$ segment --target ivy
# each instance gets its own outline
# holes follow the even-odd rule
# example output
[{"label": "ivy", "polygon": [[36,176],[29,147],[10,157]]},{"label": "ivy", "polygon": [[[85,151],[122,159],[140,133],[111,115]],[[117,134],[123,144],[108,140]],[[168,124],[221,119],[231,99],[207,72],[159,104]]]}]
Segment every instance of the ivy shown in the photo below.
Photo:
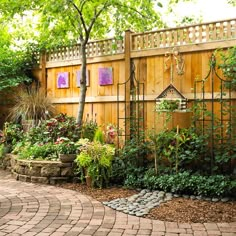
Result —
[{"label": "ivy", "polygon": [[233,48],[229,48],[226,53],[223,53],[222,51],[221,55],[222,63],[221,63],[217,66],[221,69],[222,69],[224,75],[229,82],[226,82],[225,85],[226,88],[230,88],[230,87],[234,90],[236,90],[236,47],[231,47]]}]

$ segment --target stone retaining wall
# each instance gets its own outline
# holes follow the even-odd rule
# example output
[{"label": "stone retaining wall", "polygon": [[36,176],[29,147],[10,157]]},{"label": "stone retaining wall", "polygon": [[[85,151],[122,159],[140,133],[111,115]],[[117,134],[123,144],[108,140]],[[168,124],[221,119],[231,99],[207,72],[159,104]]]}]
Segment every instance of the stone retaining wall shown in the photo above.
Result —
[{"label": "stone retaining wall", "polygon": [[4,158],[2,162],[3,168],[11,171],[16,180],[28,182],[40,183],[47,184],[55,184],[63,182],[67,182],[72,181],[74,176],[73,173],[74,166],[73,163],[63,163],[59,161],[39,161],[23,160],[17,159],[17,155],[7,154]]}]

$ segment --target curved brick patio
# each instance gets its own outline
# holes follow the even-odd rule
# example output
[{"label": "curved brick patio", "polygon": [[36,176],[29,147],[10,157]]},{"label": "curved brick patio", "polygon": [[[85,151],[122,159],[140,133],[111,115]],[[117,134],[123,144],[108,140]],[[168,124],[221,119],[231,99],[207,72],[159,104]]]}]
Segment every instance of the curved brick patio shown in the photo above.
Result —
[{"label": "curved brick patio", "polygon": [[46,236],[50,235],[55,236],[59,236],[63,235],[70,236],[82,235],[113,236],[132,236],[137,235],[142,236],[152,235],[154,236],[163,235],[170,236],[211,235],[236,236],[236,222],[232,223],[226,223],[186,224],[188,223],[179,224],[172,222],[166,222],[135,217],[118,212],[104,206],[99,202],[89,197],[74,191],[63,189],[48,185],[39,185],[30,183],[20,182],[13,179],[9,173],[0,169],[0,236],[4,235],[17,236],[15,235],[34,236],[32,235]]}]

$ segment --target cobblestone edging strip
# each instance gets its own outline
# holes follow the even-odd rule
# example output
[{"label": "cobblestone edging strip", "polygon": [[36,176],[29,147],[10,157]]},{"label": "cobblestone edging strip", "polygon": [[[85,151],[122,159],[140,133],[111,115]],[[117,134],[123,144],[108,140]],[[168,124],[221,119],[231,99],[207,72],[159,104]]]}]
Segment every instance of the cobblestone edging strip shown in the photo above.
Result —
[{"label": "cobblestone edging strip", "polygon": [[59,161],[36,161],[17,159],[17,155],[7,154],[3,161],[3,168],[11,171],[15,179],[25,182],[41,183],[46,184],[55,184],[63,182],[69,182],[73,177],[73,163],[63,163]]},{"label": "cobblestone edging strip", "polygon": [[168,201],[170,201],[175,197],[180,197],[189,198],[193,200],[197,199],[199,200],[203,200],[215,202],[221,201],[223,202],[227,202],[231,200],[236,200],[225,197],[226,198],[207,198],[199,196],[179,195],[177,194],[167,193],[163,191],[152,191],[145,189],[144,189],[137,194],[136,194],[130,197],[124,198],[120,198],[107,202],[103,202],[103,204],[111,208],[124,213],[140,217],[147,215],[150,211],[152,209],[159,206],[159,205]]}]

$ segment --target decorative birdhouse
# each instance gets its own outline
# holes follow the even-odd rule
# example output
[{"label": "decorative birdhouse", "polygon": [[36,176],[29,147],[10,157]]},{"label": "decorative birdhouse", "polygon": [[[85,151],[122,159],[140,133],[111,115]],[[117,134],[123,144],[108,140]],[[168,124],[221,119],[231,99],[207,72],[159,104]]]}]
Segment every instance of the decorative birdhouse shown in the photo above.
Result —
[{"label": "decorative birdhouse", "polygon": [[186,112],[187,106],[187,98],[184,97],[173,84],[170,84],[156,99],[156,109],[157,111],[174,112]]}]

